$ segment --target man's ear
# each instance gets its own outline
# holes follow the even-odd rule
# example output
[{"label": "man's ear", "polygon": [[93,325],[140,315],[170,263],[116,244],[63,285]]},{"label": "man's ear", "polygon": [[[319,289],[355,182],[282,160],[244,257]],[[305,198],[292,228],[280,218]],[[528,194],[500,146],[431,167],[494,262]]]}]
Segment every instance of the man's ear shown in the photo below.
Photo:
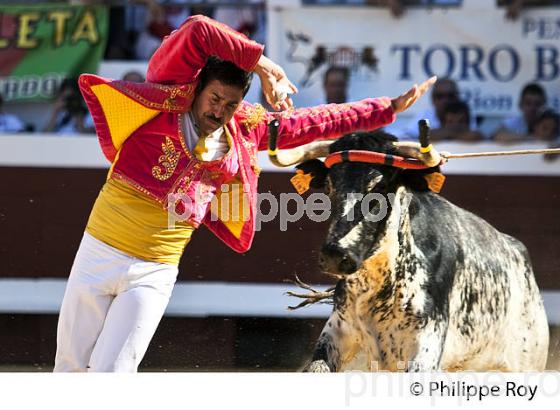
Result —
[{"label": "man's ear", "polygon": [[306,174],[311,174],[312,178],[310,182],[310,186],[317,189],[324,189],[326,182],[326,178],[328,173],[328,169],[321,160],[317,159],[312,159],[297,165],[295,169],[302,170]]}]

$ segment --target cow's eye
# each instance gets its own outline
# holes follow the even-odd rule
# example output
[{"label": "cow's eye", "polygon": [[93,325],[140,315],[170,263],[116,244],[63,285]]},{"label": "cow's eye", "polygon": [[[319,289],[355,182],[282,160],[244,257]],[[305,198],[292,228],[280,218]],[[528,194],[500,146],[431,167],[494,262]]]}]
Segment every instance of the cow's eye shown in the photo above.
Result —
[{"label": "cow's eye", "polygon": [[368,182],[366,189],[369,192],[373,190],[375,188],[382,188],[384,184],[383,178],[382,175],[379,175],[377,176]]}]

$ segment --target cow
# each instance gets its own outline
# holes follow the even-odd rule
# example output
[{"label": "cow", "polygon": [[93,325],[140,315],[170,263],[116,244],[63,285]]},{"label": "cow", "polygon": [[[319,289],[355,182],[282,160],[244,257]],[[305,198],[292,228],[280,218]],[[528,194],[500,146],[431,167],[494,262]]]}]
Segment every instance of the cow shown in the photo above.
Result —
[{"label": "cow", "polygon": [[[312,177],[312,187],[325,187],[331,201],[331,216],[329,229],[320,253],[320,265],[323,271],[339,278],[332,292],[333,310],[317,341],[312,360],[303,371],[334,372],[352,369],[398,371],[541,371],[545,368],[548,350],[548,324],[542,300],[534,276],[527,249],[520,241],[497,230],[481,218],[453,204],[429,188],[429,176],[439,172],[438,165],[422,169],[404,169],[390,165],[349,160],[348,153],[328,168],[315,157],[347,152],[372,152],[384,154],[388,164],[404,152],[394,136],[382,131],[351,134],[320,146],[302,147],[283,163],[274,157],[278,166],[308,160],[297,167]],[[363,208],[366,194],[390,199],[371,201]]]}]

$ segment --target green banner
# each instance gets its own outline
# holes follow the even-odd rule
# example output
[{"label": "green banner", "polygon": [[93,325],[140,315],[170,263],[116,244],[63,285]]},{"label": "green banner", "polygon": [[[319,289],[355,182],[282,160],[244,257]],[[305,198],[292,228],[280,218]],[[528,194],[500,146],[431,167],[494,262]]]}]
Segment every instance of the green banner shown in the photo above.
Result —
[{"label": "green banner", "polygon": [[65,78],[75,77],[84,72],[95,73],[105,50],[109,23],[108,10],[106,6],[72,6],[61,4],[37,4],[33,5],[0,5],[0,91],[5,101],[36,101],[50,99],[56,96],[59,86]]}]

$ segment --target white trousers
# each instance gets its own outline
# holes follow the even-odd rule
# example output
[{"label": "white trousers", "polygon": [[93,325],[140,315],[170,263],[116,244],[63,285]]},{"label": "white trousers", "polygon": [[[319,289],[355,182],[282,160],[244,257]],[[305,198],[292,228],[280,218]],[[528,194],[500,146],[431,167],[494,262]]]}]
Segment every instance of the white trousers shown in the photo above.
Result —
[{"label": "white trousers", "polygon": [[135,372],[146,351],[167,306],[178,272],[178,267],[166,264],[144,261],[126,254],[94,238],[86,232],[82,240],[70,273],[60,313],[57,331],[57,348],[54,372]]}]

